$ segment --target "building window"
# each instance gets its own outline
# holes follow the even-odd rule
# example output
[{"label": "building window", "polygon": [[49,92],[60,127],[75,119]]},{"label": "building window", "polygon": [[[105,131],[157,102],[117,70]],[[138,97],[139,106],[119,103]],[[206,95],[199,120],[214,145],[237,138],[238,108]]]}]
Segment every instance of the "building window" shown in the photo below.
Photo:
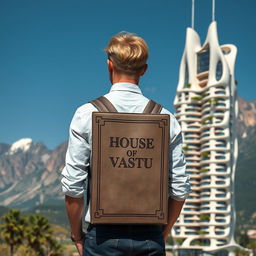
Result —
[{"label": "building window", "polygon": [[190,88],[191,86],[191,84],[189,84],[189,80],[188,65],[187,61],[186,59],[185,66],[185,71],[184,84],[184,88]]},{"label": "building window", "polygon": [[223,172],[223,173],[227,171],[224,169],[216,169],[216,172]]},{"label": "building window", "polygon": [[197,59],[197,72],[198,74],[209,70],[209,66],[210,54],[209,48],[205,50],[199,53],[198,52]]},{"label": "building window", "polygon": [[182,250],[178,250],[178,256],[194,256],[203,255],[203,254],[202,250],[197,250],[199,249],[195,250],[189,249],[190,250],[186,249],[180,249]]},{"label": "building window", "polygon": [[231,51],[231,49],[227,47],[223,47],[222,49],[221,47],[222,52],[224,55],[228,55]]},{"label": "building window", "polygon": [[223,73],[223,69],[222,62],[219,60],[217,64],[216,71],[216,79],[218,82],[221,78]]}]

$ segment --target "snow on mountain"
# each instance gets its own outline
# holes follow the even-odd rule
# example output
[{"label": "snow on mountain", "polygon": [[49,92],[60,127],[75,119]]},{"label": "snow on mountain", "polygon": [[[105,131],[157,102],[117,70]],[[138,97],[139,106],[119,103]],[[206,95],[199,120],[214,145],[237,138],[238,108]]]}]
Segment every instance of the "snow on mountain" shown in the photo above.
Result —
[{"label": "snow on mountain", "polygon": [[45,203],[52,204],[60,204],[63,200],[63,195],[60,182],[61,176],[61,170],[63,169],[65,162],[65,155],[67,147],[67,142],[63,143],[53,150],[49,150],[44,144],[39,142],[33,144],[31,139],[22,139],[8,146],[2,143],[3,152],[0,156],[0,205],[17,208],[26,209]]},{"label": "snow on mountain", "polygon": [[8,152],[11,155],[15,153],[19,150],[23,151],[24,152],[28,151],[30,148],[32,144],[32,139],[30,138],[23,138],[13,143],[10,148]]}]

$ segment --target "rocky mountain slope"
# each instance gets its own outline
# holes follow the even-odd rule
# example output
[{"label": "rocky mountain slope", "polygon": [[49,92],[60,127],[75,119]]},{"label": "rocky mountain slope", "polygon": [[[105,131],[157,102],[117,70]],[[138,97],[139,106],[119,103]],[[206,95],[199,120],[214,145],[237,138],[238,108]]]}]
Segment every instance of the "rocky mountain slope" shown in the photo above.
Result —
[{"label": "rocky mountain slope", "polygon": [[[256,207],[256,202],[255,198],[256,190],[256,160],[255,156],[256,148],[256,127],[248,127],[251,128],[246,131],[246,137],[240,140],[239,146],[239,156],[237,165],[236,180],[235,186],[236,208],[238,212],[238,222],[242,224],[248,224],[253,214],[255,219]],[[253,227],[256,228],[256,226]]]},{"label": "rocky mountain slope", "polygon": [[237,216],[237,220],[239,224],[249,224],[251,218],[256,212],[255,198],[254,197],[256,193],[256,160],[255,156],[256,148],[256,100],[248,102],[241,98],[238,98],[239,110],[239,116],[237,122],[237,127],[239,146],[239,155],[237,164],[237,168],[235,182],[235,193]]},{"label": "rocky mountain slope", "polygon": [[22,139],[10,145],[0,143],[0,205],[10,207],[27,209],[36,205],[45,204],[54,204],[63,199],[60,186],[60,172],[64,165],[65,154],[67,146],[67,142],[63,143],[54,150],[47,149],[45,145],[41,143],[33,143],[31,139],[28,138]]},{"label": "rocky mountain slope", "polygon": [[[30,139],[21,139],[11,145],[0,143],[0,205],[3,206],[25,209],[36,207],[43,205],[58,205],[63,204],[63,197],[60,184],[60,173],[64,165],[65,154],[67,146],[67,142],[63,143],[53,150],[49,150],[43,143],[35,143]],[[250,217],[252,213],[256,211],[254,196],[256,193],[256,158],[253,156],[256,151],[256,101],[248,102],[239,97],[239,117],[237,121],[237,127],[239,138],[239,156],[236,175],[236,191],[237,211],[246,211],[246,216]]]},{"label": "rocky mountain slope", "polygon": [[[243,99],[239,97],[238,96],[239,113],[237,123],[237,131],[240,138],[245,138],[248,136],[248,131],[250,133],[250,130],[256,127],[256,100],[248,102]],[[249,135],[253,135],[251,134],[249,134]]]}]

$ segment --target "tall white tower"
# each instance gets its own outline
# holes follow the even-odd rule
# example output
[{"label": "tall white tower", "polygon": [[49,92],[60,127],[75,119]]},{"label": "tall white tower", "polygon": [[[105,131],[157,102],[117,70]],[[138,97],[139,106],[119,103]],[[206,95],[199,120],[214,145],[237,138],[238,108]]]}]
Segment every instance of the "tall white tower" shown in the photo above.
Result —
[{"label": "tall white tower", "polygon": [[196,31],[191,28],[187,29],[185,48],[181,62],[177,92],[174,102],[176,117],[182,127],[184,150],[187,162],[187,172],[189,173],[193,191],[186,201],[181,214],[172,231],[173,236],[179,256],[206,255],[228,255],[237,245],[234,240],[235,222],[234,195],[234,179],[238,150],[235,128],[235,122],[238,112],[238,106],[236,98],[236,85],[234,77],[234,68],[237,51],[236,46],[229,44],[219,46],[217,31],[217,25],[214,19],[214,10],[213,13],[213,20],[208,29],[208,33],[204,44],[200,45],[200,39]]}]

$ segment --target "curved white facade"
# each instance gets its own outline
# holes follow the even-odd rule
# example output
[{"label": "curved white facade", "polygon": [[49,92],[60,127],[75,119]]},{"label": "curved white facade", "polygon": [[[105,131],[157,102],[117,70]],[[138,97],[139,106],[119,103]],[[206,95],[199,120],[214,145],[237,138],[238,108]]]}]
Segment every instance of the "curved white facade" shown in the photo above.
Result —
[{"label": "curved white facade", "polygon": [[221,250],[230,250],[237,246],[234,241],[235,218],[234,199],[234,178],[238,149],[235,128],[235,120],[238,114],[238,107],[236,97],[236,87],[234,77],[234,67],[237,51],[235,46],[230,44],[219,46],[216,23],[215,21],[210,24],[205,43],[201,47],[199,35],[191,28],[187,28],[186,43],[180,67],[179,80],[176,97],[174,101],[176,116],[182,128],[184,148],[187,162],[187,172],[189,173],[193,191],[186,201],[181,214],[172,231],[172,235],[179,249],[190,249],[201,250],[205,252],[213,252]]}]

